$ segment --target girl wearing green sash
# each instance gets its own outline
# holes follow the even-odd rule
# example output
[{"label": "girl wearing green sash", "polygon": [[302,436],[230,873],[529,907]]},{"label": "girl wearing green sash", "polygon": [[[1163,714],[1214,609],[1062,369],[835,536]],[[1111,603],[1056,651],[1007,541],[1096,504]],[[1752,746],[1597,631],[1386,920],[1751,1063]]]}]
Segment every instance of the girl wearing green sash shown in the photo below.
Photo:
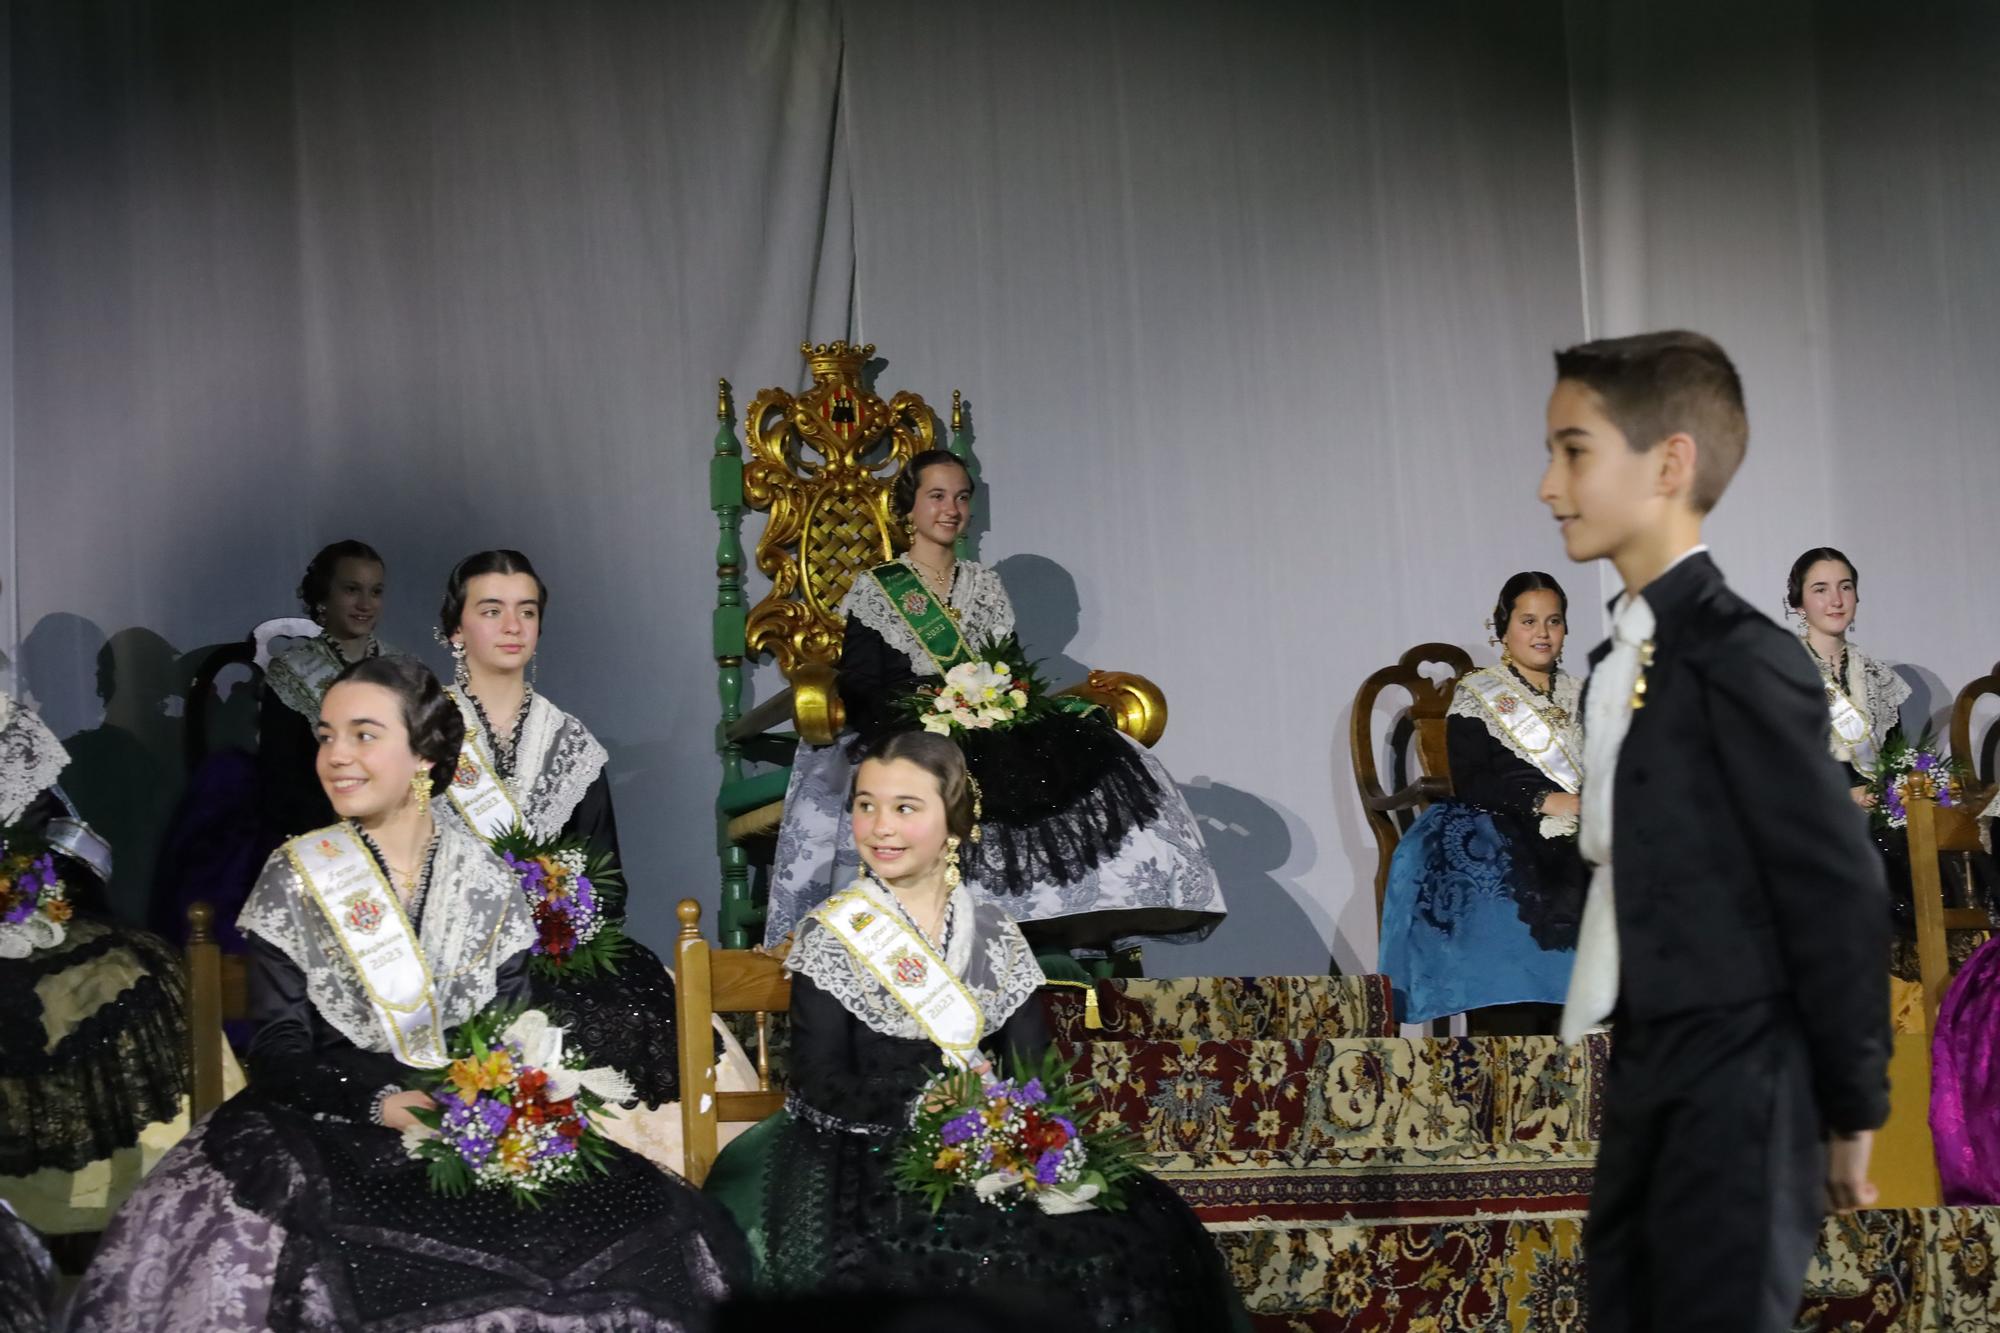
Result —
[{"label": "girl wearing green sash", "polygon": [[946,739],[917,731],[889,735],[855,773],[850,823],[866,868],[851,885],[804,918],[785,964],[792,975],[791,1081],[786,1111],[760,1123],[721,1153],[706,1186],[740,1220],[759,1256],[762,1285],[777,1291],[1009,1292],[1059,1301],[1065,1330],[1131,1330],[1135,1333],[1227,1333],[1248,1323],[1216,1249],[1189,1208],[1166,1186],[1143,1173],[1128,1184],[1123,1212],[1087,1211],[1055,1216],[1028,1205],[1007,1213],[959,1191],[934,1212],[926,1198],[899,1190],[892,1175],[911,1104],[927,1080],[947,1063],[971,1067],[1013,1056],[1037,1068],[1049,1040],[1035,993],[1044,978],[1020,929],[998,906],[974,896],[956,873],[973,831],[973,795],[961,752]]},{"label": "girl wearing green sash", "polygon": [[[980,840],[963,849],[966,881],[981,898],[1004,907],[1043,952],[1100,954],[1154,939],[1185,941],[1205,937],[1226,909],[1191,812],[1171,778],[1151,753],[1121,735],[1102,713],[1079,709],[1040,716],[1003,729],[960,733],[957,739],[983,794]],[[845,819],[852,750],[908,723],[904,700],[1014,632],[1015,612],[997,575],[984,565],[956,559],[953,547],[969,520],[974,485],[962,462],[942,450],[913,457],[897,480],[891,500],[909,550],[901,557],[859,574],[841,607],[846,618],[838,685],[851,731],[829,747],[801,747],[795,758],[770,883],[765,942],[775,945],[818,903],[851,883],[861,864]]]}]

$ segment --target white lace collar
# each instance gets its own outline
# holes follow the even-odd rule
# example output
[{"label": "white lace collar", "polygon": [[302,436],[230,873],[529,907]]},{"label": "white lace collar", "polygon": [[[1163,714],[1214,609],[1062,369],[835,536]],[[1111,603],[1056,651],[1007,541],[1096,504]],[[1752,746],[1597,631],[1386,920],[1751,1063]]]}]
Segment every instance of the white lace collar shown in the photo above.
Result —
[{"label": "white lace collar", "polygon": [[[538,692],[530,697],[513,764],[513,776],[505,781],[534,837],[553,838],[559,835],[587,791],[608,763],[608,752],[578,719],[563,712]],[[481,737],[489,758],[496,758],[492,736],[483,732],[483,724],[466,691],[455,688],[447,692],[459,708],[469,734]]]},{"label": "white lace collar", "polygon": [[[1000,578],[992,569],[973,561],[957,562],[949,604],[960,611],[959,632],[974,647],[996,642],[1015,631],[1015,614]],[[856,578],[841,606],[841,611],[880,635],[888,645],[905,656],[919,675],[936,676],[938,667],[899,611],[894,607],[876,579],[866,572]]]},{"label": "white lace collar", "polygon": [[[971,990],[985,1020],[981,1040],[993,1035],[1046,979],[1030,947],[1013,920],[994,904],[978,901],[963,884],[954,889],[947,911],[947,933],[941,953],[946,966]],[[929,1040],[920,1025],[816,915],[809,915],[801,924],[785,965],[788,970],[808,977],[871,1030],[888,1037],[910,1040]],[[899,914],[915,930],[915,924],[892,893],[870,883],[870,897]]]},{"label": "white lace collar", "polygon": [[[492,850],[458,821],[439,820],[429,883],[418,928],[419,942],[431,972],[440,1021],[447,1029],[463,1022],[494,1000],[499,966],[534,943],[534,930],[518,880]],[[303,886],[283,846],[267,862],[238,919],[238,929],[276,946],[305,975],[308,997],[325,1020],[361,1050],[388,1051],[388,1038],[375,1016],[361,977],[347,958],[343,944]],[[292,842],[310,842],[322,835],[316,831]]]},{"label": "white lace collar", "polygon": [[43,791],[55,784],[71,756],[37,714],[0,691],[0,824],[12,824]]}]

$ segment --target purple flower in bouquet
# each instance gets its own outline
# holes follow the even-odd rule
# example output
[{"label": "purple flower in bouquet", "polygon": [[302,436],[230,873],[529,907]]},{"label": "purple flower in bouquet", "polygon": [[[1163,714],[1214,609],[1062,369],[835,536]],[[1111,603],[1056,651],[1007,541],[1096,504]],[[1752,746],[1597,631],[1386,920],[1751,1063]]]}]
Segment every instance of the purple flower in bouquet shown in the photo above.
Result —
[{"label": "purple flower in bouquet", "polygon": [[982,1126],[982,1117],[978,1111],[969,1111],[945,1124],[940,1132],[940,1137],[943,1144],[953,1146],[963,1143],[978,1135]]},{"label": "purple flower in bouquet", "polygon": [[1928,773],[1932,769],[1935,763],[1935,757],[1927,752],[1919,752],[1914,759],[1914,767],[1916,771]]},{"label": "purple flower in bouquet", "polygon": [[1059,1149],[1051,1149],[1041,1154],[1036,1163],[1034,1173],[1036,1181],[1043,1186],[1051,1186],[1059,1182],[1063,1151]]},{"label": "purple flower in bouquet", "polygon": [[1040,1078],[1032,1078],[1010,1095],[1013,1101],[1022,1106],[1037,1106],[1048,1100]]},{"label": "purple flower in bouquet", "polygon": [[21,885],[22,892],[17,900],[0,919],[7,924],[18,924],[25,921],[38,910],[38,893],[28,892],[25,885]]}]

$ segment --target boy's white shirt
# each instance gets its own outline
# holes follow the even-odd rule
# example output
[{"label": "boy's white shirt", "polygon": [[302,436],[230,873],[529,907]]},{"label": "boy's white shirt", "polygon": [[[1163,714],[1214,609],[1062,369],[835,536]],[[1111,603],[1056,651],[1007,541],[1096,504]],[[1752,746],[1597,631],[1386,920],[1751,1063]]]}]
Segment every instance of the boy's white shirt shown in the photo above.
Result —
[{"label": "boy's white shirt", "polygon": [[[1619,963],[1612,861],[1613,799],[1617,761],[1631,720],[1633,691],[1644,667],[1643,652],[1657,628],[1653,611],[1641,593],[1626,590],[1612,610],[1612,649],[1592,673],[1584,720],[1585,780],[1582,794],[1579,849],[1593,869],[1560,1030],[1564,1041],[1573,1043],[1606,1020],[1615,1008],[1619,985]],[[1709,547],[1699,542],[1672,560],[1656,579]]]}]

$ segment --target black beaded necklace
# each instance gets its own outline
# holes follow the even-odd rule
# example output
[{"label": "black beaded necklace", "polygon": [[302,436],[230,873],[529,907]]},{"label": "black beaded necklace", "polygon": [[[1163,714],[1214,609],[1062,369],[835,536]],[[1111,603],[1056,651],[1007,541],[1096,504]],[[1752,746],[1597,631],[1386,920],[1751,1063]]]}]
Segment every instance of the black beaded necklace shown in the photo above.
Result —
[{"label": "black beaded necklace", "polygon": [[[404,909],[405,916],[414,925],[420,920],[430,887],[435,860],[437,842],[435,833],[425,851],[417,882]],[[394,876],[386,857],[377,843],[357,822],[350,820],[348,823],[377,863],[385,878],[394,886]]]},{"label": "black beaded necklace", "polygon": [[[349,662],[339,644],[329,631],[323,630],[318,638],[329,649],[336,661],[344,666]],[[371,633],[368,637],[366,650],[361,660],[380,656],[381,644]]]},{"label": "black beaded necklace", "polygon": [[1828,684],[1838,689],[1845,690],[1850,664],[1850,646],[1843,640],[1837,674],[1832,665],[1817,651],[1808,635],[1804,640],[1809,652],[1815,660]]},{"label": "black beaded necklace", "polygon": [[493,751],[494,765],[502,781],[511,781],[515,772],[519,744],[535,693],[532,684],[525,684],[523,700],[515,718],[511,734],[504,738],[498,735],[477,695],[468,688],[464,692],[471,703],[478,721]]},{"label": "black beaded necklace", "polygon": [[1543,701],[1545,711],[1558,722],[1566,721],[1568,717],[1567,711],[1556,704],[1555,695],[1557,673],[1552,665],[1549,675],[1549,686],[1545,689],[1534,685],[1510,658],[1505,664],[1509,673],[1529,694],[1531,698],[1538,698]]}]

